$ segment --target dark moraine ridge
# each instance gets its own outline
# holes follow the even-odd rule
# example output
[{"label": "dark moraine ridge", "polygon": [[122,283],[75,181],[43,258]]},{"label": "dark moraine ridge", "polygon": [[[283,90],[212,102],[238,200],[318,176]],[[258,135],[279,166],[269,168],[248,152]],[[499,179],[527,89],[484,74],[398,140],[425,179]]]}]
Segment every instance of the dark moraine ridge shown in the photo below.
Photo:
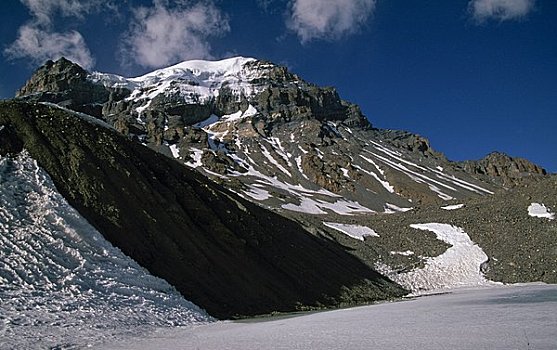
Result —
[{"label": "dark moraine ridge", "polygon": [[49,174],[64,197],[112,243],[155,275],[163,278],[172,284],[186,297],[220,319],[319,307],[333,307],[359,304],[401,296],[407,291],[369,268],[339,245],[322,237],[310,234],[294,222],[249,202],[173,160],[125,137],[113,130],[56,107],[33,103],[0,101],[0,155],[13,154],[26,149]]}]

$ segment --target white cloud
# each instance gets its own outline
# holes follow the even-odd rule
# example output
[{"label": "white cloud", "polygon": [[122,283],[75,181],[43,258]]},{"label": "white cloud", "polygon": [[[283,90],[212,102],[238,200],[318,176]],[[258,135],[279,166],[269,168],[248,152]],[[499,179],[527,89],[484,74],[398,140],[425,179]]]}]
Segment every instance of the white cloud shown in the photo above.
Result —
[{"label": "white cloud", "polygon": [[366,22],[373,12],[376,4],[376,0],[293,0],[290,4],[290,11],[287,23],[288,28],[294,31],[303,43],[315,39],[338,39],[348,34],[354,33]]},{"label": "white cloud", "polygon": [[55,60],[63,56],[70,60],[79,64],[86,69],[92,68],[94,64],[94,60],[81,34],[76,31],[72,31],[65,33],[49,32],[30,24],[19,27],[18,36],[15,42],[4,51],[9,58],[31,58],[34,63],[43,63],[49,59]]},{"label": "white cloud", "polygon": [[72,30],[65,32],[57,32],[54,28],[55,17],[71,17],[81,19],[86,15],[106,10],[115,11],[116,7],[114,0],[20,0],[23,5],[27,7],[32,17],[30,21],[19,27],[17,39],[3,51],[6,56],[13,59],[20,58],[25,58],[36,64],[40,64],[49,59],[55,60],[63,56],[79,64],[88,70],[94,66],[94,60],[90,51],[87,46],[83,37],[78,31]]},{"label": "white cloud", "polygon": [[275,3],[276,2],[281,0],[256,0],[257,6],[265,12],[270,12],[271,10],[271,9]]},{"label": "white cloud", "polygon": [[490,19],[493,19],[501,21],[517,19],[523,18],[525,16],[531,11],[533,10],[535,0],[471,0],[468,5],[469,10],[476,21],[480,23]]},{"label": "white cloud", "polygon": [[103,6],[111,7],[111,1],[103,0],[33,0],[20,0],[29,10],[33,17],[35,24],[46,25],[50,25],[55,14],[59,14],[65,17],[75,17],[80,18],[84,15],[98,10]]},{"label": "white cloud", "polygon": [[140,7],[134,11],[134,20],[124,38],[124,44],[121,51],[125,60],[131,61],[144,67],[156,68],[189,59],[202,59],[211,58],[211,48],[208,41],[210,37],[222,35],[230,30],[227,17],[210,1],[199,2],[192,5],[185,2],[179,2],[172,7],[167,1],[155,1],[152,7]]}]

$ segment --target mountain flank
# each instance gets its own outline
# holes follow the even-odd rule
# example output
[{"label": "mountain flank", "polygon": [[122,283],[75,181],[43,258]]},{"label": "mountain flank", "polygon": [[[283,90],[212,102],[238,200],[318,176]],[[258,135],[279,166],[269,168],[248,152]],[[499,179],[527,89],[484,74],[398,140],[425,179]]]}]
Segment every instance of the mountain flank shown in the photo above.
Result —
[{"label": "mountain flank", "polygon": [[0,154],[4,156],[26,150],[48,173],[61,193],[105,238],[155,275],[166,279],[188,299],[204,308],[212,315],[222,318],[239,317],[280,311],[359,304],[403,295],[405,291],[399,286],[370,269],[335,243],[323,237],[311,235],[294,222],[251,203],[173,160],[123,136],[95,119],[50,105],[10,101],[0,103]]}]

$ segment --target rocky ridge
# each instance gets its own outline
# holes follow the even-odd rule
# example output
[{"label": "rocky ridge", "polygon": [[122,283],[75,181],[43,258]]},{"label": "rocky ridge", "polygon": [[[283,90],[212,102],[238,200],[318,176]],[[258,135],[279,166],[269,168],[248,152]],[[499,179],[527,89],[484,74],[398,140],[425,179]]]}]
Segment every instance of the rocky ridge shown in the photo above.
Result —
[{"label": "rocky ridge", "polygon": [[544,169],[524,158],[514,158],[499,152],[492,152],[482,159],[475,161],[466,161],[461,164],[465,171],[480,177],[485,180],[501,184],[504,186],[514,186],[524,181],[529,181],[541,178],[548,174]]},{"label": "rocky ridge", "polygon": [[[504,181],[486,181],[481,177],[484,167],[450,162],[440,153],[432,149],[427,139],[411,133],[373,128],[357,106],[341,99],[334,89],[318,87],[303,80],[286,69],[265,61],[238,57],[220,61],[188,61],[135,78],[129,78],[103,73],[86,73],[78,66],[64,59],[44,65],[17,94],[20,99],[58,103],[74,110],[90,114],[107,122],[125,135],[135,138],[152,148],[176,158],[249,199],[276,210],[301,210],[309,205],[315,213],[336,211],[351,212],[388,212],[396,208],[409,208],[420,203],[434,203],[492,193],[514,175],[506,175],[512,168],[497,166],[498,172],[491,171],[487,176],[500,177]],[[310,202],[304,192],[316,194],[320,202]],[[82,99],[82,91],[88,91],[93,98],[87,101]],[[338,195],[346,200],[339,203]],[[66,83],[54,83],[60,79]]]}]

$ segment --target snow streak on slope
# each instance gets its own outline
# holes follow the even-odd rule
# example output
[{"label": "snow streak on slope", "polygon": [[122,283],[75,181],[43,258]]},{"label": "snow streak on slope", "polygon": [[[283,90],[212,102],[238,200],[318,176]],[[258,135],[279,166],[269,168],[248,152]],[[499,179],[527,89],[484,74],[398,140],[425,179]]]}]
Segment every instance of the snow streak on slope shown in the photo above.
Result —
[{"label": "snow streak on slope", "polygon": [[456,205],[452,205],[442,206],[441,209],[448,210],[455,210],[460,209],[464,207],[464,204],[454,204]]},{"label": "snow streak on slope", "polygon": [[70,206],[56,190],[49,176],[24,152],[16,158],[0,157],[0,257],[0,348],[61,348],[82,347],[129,333],[140,333],[145,327],[162,326],[189,325],[211,321],[210,316],[193,304],[187,301],[167,282],[153,276],[111,244]]},{"label": "snow streak on slope", "polygon": [[467,233],[460,228],[448,224],[430,223],[410,225],[412,228],[431,231],[435,233],[438,239],[453,245],[440,255],[426,260],[425,267],[408,272],[396,274],[389,272],[387,267],[376,266],[393,280],[416,293],[445,290],[450,288],[476,286],[489,285],[498,283],[487,280],[480,271],[480,265],[489,259],[480,247],[471,240]]},{"label": "snow streak on slope", "polygon": [[323,225],[332,228],[345,234],[353,238],[363,241],[365,236],[379,237],[379,234],[370,228],[366,226],[357,225],[331,222],[323,222]]}]

